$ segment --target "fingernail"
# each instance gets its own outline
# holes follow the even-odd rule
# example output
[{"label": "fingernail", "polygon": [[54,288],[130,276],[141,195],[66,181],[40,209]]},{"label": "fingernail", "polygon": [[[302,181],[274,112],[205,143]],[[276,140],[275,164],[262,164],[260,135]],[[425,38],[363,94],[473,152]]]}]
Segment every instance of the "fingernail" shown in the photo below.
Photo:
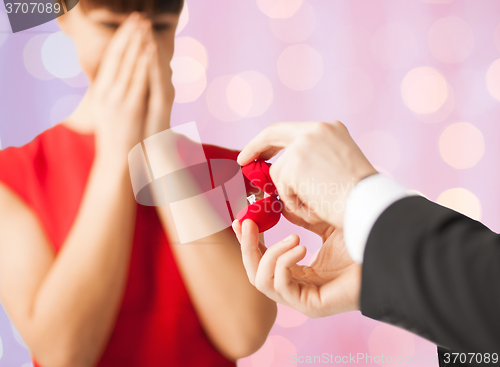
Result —
[{"label": "fingernail", "polygon": [[284,243],[288,243],[292,242],[294,235],[292,234],[288,236],[284,239],[283,240]]}]

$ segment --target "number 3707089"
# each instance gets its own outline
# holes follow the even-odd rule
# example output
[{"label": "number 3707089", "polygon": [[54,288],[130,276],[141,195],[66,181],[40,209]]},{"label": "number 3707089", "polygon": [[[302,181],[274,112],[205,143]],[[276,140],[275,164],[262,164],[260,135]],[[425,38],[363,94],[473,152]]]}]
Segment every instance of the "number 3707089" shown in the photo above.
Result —
[{"label": "number 3707089", "polygon": [[5,3],[6,11],[8,13],[26,13],[24,14],[31,13],[59,13],[62,9],[59,3],[46,2],[48,3],[30,3],[24,2],[22,3]]}]

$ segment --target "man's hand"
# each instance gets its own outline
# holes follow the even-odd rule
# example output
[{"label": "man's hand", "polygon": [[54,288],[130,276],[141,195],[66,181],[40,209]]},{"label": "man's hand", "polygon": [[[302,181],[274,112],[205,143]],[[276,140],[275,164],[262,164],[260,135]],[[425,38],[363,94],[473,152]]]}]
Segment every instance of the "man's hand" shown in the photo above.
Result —
[{"label": "man's hand", "polygon": [[341,123],[337,121],[333,123],[317,122],[297,122],[277,123],[266,128],[243,149],[238,158],[239,165],[245,165],[258,158],[269,159],[286,147],[284,152],[271,167],[270,174],[277,188],[281,199],[287,209],[310,224],[326,222],[338,228],[342,227],[345,204],[349,193],[357,182],[364,178],[377,172],[363,154],[351,137],[346,127]]},{"label": "man's hand", "polygon": [[[267,249],[259,242],[257,225],[252,221],[248,219],[241,224],[237,219],[233,223],[233,228],[241,244],[243,261],[250,282],[259,290],[273,300],[293,308],[312,318],[322,317],[359,309],[359,297],[361,278],[361,265],[354,263],[346,251],[343,240],[342,230],[324,224],[304,225],[322,237],[324,242],[318,256],[310,266],[300,266],[296,264],[306,255],[306,248],[300,245],[298,236],[292,235]],[[296,224],[301,225],[301,219],[296,217],[291,212],[284,212],[285,217]]]}]

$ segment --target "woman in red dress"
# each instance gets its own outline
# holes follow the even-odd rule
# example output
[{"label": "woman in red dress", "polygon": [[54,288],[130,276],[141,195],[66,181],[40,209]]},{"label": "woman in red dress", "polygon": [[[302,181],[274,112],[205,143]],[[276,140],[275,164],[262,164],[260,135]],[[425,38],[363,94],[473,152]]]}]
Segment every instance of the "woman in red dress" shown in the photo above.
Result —
[{"label": "woman in red dress", "polygon": [[[60,26],[76,43],[82,68],[89,79],[90,86],[80,105],[68,120],[44,132],[23,147],[6,149],[0,152],[0,296],[5,310],[27,344],[35,365],[40,367],[233,366],[235,360],[255,352],[264,342],[276,316],[276,305],[249,284],[242,262],[239,245],[230,227],[204,239],[205,245],[195,242],[179,245],[168,207],[149,207],[136,204],[131,186],[127,156],[132,147],[153,134],[168,129],[174,96],[169,63],[172,57],[175,32],[183,0],[82,0],[70,12],[58,19]],[[236,159],[237,152],[211,146],[203,146],[207,158]]]}]

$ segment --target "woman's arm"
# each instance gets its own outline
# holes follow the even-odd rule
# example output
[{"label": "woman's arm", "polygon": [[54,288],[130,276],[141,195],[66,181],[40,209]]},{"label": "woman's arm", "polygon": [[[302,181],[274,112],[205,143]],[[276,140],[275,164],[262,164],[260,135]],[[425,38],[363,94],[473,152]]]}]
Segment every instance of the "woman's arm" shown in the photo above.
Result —
[{"label": "woman's arm", "polygon": [[110,172],[109,167],[97,163],[92,171],[88,187],[76,220],[57,258],[35,215],[16,195],[4,187],[0,191],[0,282],[0,294],[6,311],[26,342],[35,359],[45,366],[93,366],[104,348],[112,330],[124,288],[129,261],[136,205],[128,187],[128,172],[122,167]]},{"label": "woman's arm", "polygon": [[172,242],[177,243],[171,246],[193,304],[208,336],[216,347],[229,359],[236,359],[245,357],[257,351],[265,341],[270,330],[275,320],[277,312],[276,304],[250,284],[242,260],[240,246],[231,227],[195,242],[184,244],[179,244],[171,212],[168,206],[157,207],[162,222]]},{"label": "woman's arm", "polygon": [[108,47],[96,80],[85,98],[93,112],[91,117],[96,124],[96,156],[77,216],[59,254],[55,255],[35,215],[19,198],[5,187],[0,189],[0,294],[7,312],[23,337],[36,360],[45,366],[64,366],[81,367],[94,366],[104,349],[113,328],[125,287],[135,224],[136,205],[129,178],[127,156],[130,148],[140,141],[143,132],[148,80],[147,76],[152,53],[142,50],[152,38],[150,23],[131,17],[118,31]]}]

